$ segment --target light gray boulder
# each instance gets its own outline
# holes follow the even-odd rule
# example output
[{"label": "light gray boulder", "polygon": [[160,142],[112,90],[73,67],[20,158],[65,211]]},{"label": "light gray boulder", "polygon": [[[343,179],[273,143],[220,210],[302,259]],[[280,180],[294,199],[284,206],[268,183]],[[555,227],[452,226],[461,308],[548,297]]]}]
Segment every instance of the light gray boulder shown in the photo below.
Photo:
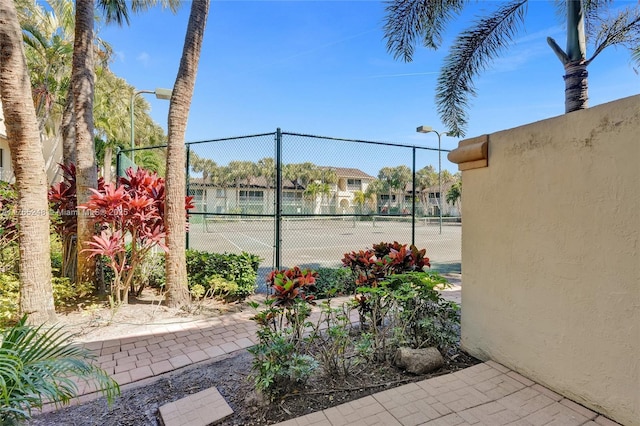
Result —
[{"label": "light gray boulder", "polygon": [[397,349],[394,359],[394,363],[396,366],[414,374],[426,374],[439,368],[443,365],[444,361],[443,357],[437,348],[433,347],[418,349],[414,349],[406,347],[401,347]]}]

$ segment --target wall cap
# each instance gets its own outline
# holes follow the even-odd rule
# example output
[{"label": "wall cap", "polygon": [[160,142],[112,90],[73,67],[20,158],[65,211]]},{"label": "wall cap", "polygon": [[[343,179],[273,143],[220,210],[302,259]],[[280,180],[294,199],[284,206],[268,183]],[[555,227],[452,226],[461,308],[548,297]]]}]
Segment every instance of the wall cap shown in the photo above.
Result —
[{"label": "wall cap", "polygon": [[488,156],[489,134],[484,135],[460,141],[457,148],[450,152],[447,157],[449,161],[458,165],[458,169],[461,171],[479,168],[488,167]]}]

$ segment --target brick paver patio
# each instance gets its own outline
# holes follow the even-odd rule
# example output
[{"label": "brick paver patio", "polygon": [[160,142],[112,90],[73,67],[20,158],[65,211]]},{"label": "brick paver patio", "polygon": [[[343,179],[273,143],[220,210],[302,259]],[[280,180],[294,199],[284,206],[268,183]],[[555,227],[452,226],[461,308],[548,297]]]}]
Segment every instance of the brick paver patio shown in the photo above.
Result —
[{"label": "brick paver patio", "polygon": [[[283,426],[322,425],[379,425],[383,426],[404,425],[507,425],[608,426],[616,423],[494,362],[490,361],[451,374],[402,386],[279,424]],[[85,343],[85,346],[96,353],[98,365],[110,373],[119,384],[126,387],[149,383],[154,377],[201,362],[211,362],[256,343],[256,326],[250,319],[253,311],[235,313],[191,324],[169,324],[156,329],[153,334],[120,339]],[[202,417],[209,417],[210,422],[228,415],[228,406],[220,400],[218,391],[213,388],[164,406],[160,410],[166,423],[174,425],[206,424]],[[99,397],[91,388],[81,383],[79,403]],[[459,301],[459,288],[442,294],[447,298]],[[193,412],[197,411],[198,401],[209,401],[199,413],[205,413],[196,420]],[[178,416],[179,412],[185,412],[195,419]]]}]

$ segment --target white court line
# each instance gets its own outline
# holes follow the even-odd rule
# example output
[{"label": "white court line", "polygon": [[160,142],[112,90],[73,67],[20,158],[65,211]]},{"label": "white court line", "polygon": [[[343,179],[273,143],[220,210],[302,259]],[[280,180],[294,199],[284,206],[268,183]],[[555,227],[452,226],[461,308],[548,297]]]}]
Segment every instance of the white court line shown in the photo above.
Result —
[{"label": "white court line", "polygon": [[[244,233],[234,232],[235,235],[240,235],[245,237],[250,240],[252,240],[266,247],[273,248],[273,244],[267,244],[262,241],[245,234]],[[238,246],[226,237],[221,233],[219,234],[223,236],[223,237],[237,248],[241,250],[245,250]]]},{"label": "white court line", "polygon": [[213,235],[217,234],[231,244],[239,250],[244,250],[239,246],[237,245],[232,241],[228,238],[226,237],[221,233],[212,233]]}]

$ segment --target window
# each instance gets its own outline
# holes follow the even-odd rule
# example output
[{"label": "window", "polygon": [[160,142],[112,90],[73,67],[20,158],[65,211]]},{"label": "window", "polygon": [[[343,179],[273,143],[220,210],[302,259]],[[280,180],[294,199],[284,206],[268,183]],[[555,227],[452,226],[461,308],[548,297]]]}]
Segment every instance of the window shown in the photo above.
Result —
[{"label": "window", "polygon": [[240,194],[240,200],[254,200],[252,201],[262,200],[264,196],[263,191],[253,190],[241,190],[239,196]]},{"label": "window", "polygon": [[[381,200],[384,201],[388,201],[389,199],[389,195],[387,194],[381,194],[380,197]],[[392,195],[391,199],[393,203],[394,202],[396,201],[396,195]]]},{"label": "window", "polygon": [[429,198],[431,199],[440,198],[440,193],[438,192],[430,192],[429,194]]},{"label": "window", "polygon": [[360,190],[362,187],[362,180],[360,179],[347,179],[347,189],[352,190]]},{"label": "window", "polygon": [[221,198],[225,197],[225,189],[219,188],[217,189],[216,190],[216,197]]},{"label": "window", "polygon": [[302,192],[290,191],[283,191],[282,196],[283,201],[297,201],[302,200]]},{"label": "window", "polygon": [[3,149],[0,148],[0,168],[3,168],[4,167],[3,162],[4,157],[4,153]]}]

